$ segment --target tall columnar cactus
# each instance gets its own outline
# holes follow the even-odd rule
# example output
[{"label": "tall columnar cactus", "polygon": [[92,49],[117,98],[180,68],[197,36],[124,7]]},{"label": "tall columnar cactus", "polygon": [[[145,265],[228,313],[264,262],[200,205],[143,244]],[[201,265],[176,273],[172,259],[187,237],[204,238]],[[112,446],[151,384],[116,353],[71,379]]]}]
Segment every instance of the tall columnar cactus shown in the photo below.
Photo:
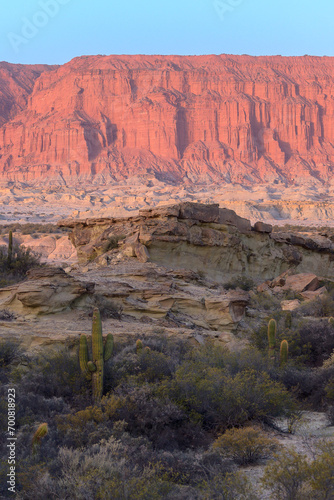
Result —
[{"label": "tall columnar cactus", "polygon": [[286,314],[285,323],[285,327],[288,329],[290,329],[292,325],[292,316],[291,311],[288,311]]},{"label": "tall columnar cactus", "polygon": [[270,360],[275,358],[276,338],[276,329],[277,327],[275,319],[271,319],[268,324],[268,340],[269,348],[268,352]]},{"label": "tall columnar cactus", "polygon": [[8,261],[10,262],[12,261],[13,249],[13,234],[11,230],[9,232],[8,249]]},{"label": "tall columnar cactus", "polygon": [[102,327],[101,319],[99,310],[96,308],[93,313],[92,334],[92,361],[88,361],[88,350],[87,337],[83,334],[80,339],[79,352],[79,358],[81,371],[85,375],[87,379],[92,381],[92,395],[94,404],[98,404],[102,398],[103,390],[104,368],[104,362],[109,360],[113,351],[113,343],[114,343],[112,334],[108,334],[106,339],[105,346],[103,346]]},{"label": "tall columnar cactus", "polygon": [[288,342],[285,340],[284,339],[281,343],[280,348],[280,365],[281,367],[285,365],[287,363],[288,359]]}]

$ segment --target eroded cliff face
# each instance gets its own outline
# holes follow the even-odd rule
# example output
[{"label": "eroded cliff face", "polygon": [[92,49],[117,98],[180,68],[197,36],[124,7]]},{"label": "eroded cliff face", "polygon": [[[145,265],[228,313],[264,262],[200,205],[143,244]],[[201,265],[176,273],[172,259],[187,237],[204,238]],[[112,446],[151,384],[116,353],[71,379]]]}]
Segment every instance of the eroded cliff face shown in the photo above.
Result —
[{"label": "eroded cliff face", "polygon": [[[35,183],[55,182],[61,184],[94,183],[101,184],[149,173],[163,180],[177,182],[230,182],[246,184],[279,180],[290,183],[303,181],[326,182],[331,180],[334,164],[334,59],[311,57],[292,58],[235,56],[222,55],[192,57],[170,56],[96,56],[76,58],[63,66],[42,72],[40,77],[25,76],[29,88],[26,93],[19,91],[15,103],[2,105],[0,137],[0,174],[2,179]],[[1,71],[0,76],[0,89],[13,83],[14,77]]]},{"label": "eroded cliff face", "polygon": [[9,121],[22,111],[26,109],[29,95],[32,93],[35,82],[40,76],[44,72],[52,71],[57,66],[37,65],[28,65],[12,64],[4,62],[0,62],[0,126]]}]

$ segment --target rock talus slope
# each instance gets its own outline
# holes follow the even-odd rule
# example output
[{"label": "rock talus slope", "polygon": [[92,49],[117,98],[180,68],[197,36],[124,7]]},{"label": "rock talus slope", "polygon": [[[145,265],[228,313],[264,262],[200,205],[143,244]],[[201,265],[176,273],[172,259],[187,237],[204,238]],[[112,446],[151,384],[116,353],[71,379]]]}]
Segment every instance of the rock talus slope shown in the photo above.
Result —
[{"label": "rock talus slope", "polygon": [[334,59],[314,57],[289,58],[214,55],[193,57],[171,56],[90,56],[77,58],[60,67],[21,68],[21,81],[16,79],[17,65],[0,65],[0,180],[39,184],[66,184],[89,183],[102,184],[149,173],[168,182],[229,182],[247,184],[277,181],[292,183],[301,181],[322,183],[331,181],[334,164]]}]

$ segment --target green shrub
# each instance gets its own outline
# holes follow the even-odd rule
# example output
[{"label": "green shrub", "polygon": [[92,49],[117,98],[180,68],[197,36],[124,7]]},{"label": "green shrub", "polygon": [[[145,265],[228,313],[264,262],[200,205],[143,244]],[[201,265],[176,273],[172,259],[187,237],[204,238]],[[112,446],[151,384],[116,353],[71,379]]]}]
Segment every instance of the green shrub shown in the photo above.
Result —
[{"label": "green shrub", "polygon": [[203,496],[197,498],[205,500],[258,500],[260,499],[255,492],[250,480],[243,474],[239,472],[235,473],[229,473],[224,475],[220,474],[204,482],[202,488]]},{"label": "green shrub", "polygon": [[15,361],[21,360],[24,354],[24,352],[21,346],[20,342],[16,342],[11,340],[5,340],[0,342],[0,367],[6,367],[11,364]]},{"label": "green shrub", "polygon": [[47,498],[95,499],[113,498],[115,500],[121,500],[128,498],[135,500],[154,500],[158,498],[167,498],[168,493],[172,490],[173,484],[166,481],[160,477],[158,465],[152,465],[145,468],[135,467],[128,459],[122,443],[111,437],[108,441],[104,441],[92,448],[81,450],[60,449],[58,457],[60,464],[60,477],[52,477],[49,472],[39,475],[29,489],[21,492],[21,498],[27,500],[33,498],[37,500],[43,500]]},{"label": "green shrub", "polygon": [[298,309],[298,315],[303,316],[322,318],[326,317],[330,317],[334,315],[334,301],[333,297],[329,294],[325,294],[313,300],[301,305]]},{"label": "green shrub", "polygon": [[280,311],[280,304],[281,300],[277,297],[265,292],[258,292],[251,296],[250,307],[258,310],[265,311],[269,314],[276,319],[277,311]]},{"label": "green shrub", "polygon": [[40,267],[41,265],[39,256],[35,254],[29,249],[15,245],[14,245],[12,250],[11,257],[9,259],[8,248],[4,246],[0,246],[0,276],[1,284],[4,285],[14,283],[23,279],[26,275],[27,271],[35,267]]},{"label": "green shrub", "polygon": [[86,392],[87,382],[81,374],[77,355],[73,355],[64,347],[57,349],[51,349],[47,352],[31,356],[26,367],[19,368],[13,372],[14,381],[19,384],[25,392],[31,392],[42,395],[46,397],[62,397],[67,400],[76,399],[83,395],[84,391]]},{"label": "green shrub", "polygon": [[197,420],[202,422],[205,428],[224,429],[234,426],[242,425],[250,421],[259,420],[269,420],[274,417],[288,413],[294,406],[293,398],[280,383],[272,381],[267,373],[248,370],[238,373],[234,376],[229,375],[225,370],[193,362],[184,362],[175,374],[175,379],[165,384],[165,393]]},{"label": "green shrub", "polygon": [[262,480],[262,484],[272,492],[273,498],[280,500],[302,500],[306,499],[313,500],[317,499],[322,500],[331,500],[334,496],[334,441],[322,441],[317,446],[315,458],[310,462],[304,455],[298,453],[293,449],[285,450],[280,453],[275,455],[273,460],[266,466]]},{"label": "green shrub", "polygon": [[308,481],[310,477],[309,473],[309,465],[305,456],[298,453],[293,449],[289,449],[275,455],[272,461],[266,467],[262,479],[263,486],[271,491],[271,498],[279,500],[304,500],[306,494],[309,490],[308,485]]},{"label": "green shrub", "polygon": [[11,321],[15,319],[15,314],[12,312],[6,309],[2,309],[4,310],[0,310],[0,321]]},{"label": "green shrub", "polygon": [[327,320],[318,320],[307,321],[303,320],[296,329],[287,330],[282,334],[289,344],[289,357],[296,360],[298,362],[314,367],[320,366],[328,359],[329,359],[334,349],[334,330]]},{"label": "green shrub", "polygon": [[323,441],[318,446],[318,455],[314,461],[310,464],[310,482],[312,489],[315,493],[315,498],[320,498],[324,500],[329,500],[334,498],[334,441]]},{"label": "green shrub", "polygon": [[223,285],[226,290],[234,289],[233,290],[238,288],[245,291],[249,291],[253,289],[255,285],[253,279],[246,276],[238,276],[232,279]]},{"label": "green shrub", "polygon": [[217,438],[213,445],[214,449],[218,449],[220,453],[229,458],[239,465],[245,465],[258,462],[261,459],[269,458],[278,448],[278,441],[274,439],[265,436],[260,427],[246,427],[240,429],[234,428],[227,430],[224,434]]}]

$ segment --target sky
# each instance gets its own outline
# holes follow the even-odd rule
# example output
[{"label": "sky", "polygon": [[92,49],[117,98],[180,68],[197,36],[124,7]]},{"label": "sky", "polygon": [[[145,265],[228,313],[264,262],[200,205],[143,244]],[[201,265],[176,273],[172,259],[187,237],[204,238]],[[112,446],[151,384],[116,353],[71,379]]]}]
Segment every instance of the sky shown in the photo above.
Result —
[{"label": "sky", "polygon": [[48,64],[62,64],[80,55],[104,54],[176,54],[185,55],[229,53],[233,54],[297,56],[302,55],[334,56],[334,0],[109,0],[12,0],[2,3],[0,23],[0,61],[29,64],[43,63]]}]

